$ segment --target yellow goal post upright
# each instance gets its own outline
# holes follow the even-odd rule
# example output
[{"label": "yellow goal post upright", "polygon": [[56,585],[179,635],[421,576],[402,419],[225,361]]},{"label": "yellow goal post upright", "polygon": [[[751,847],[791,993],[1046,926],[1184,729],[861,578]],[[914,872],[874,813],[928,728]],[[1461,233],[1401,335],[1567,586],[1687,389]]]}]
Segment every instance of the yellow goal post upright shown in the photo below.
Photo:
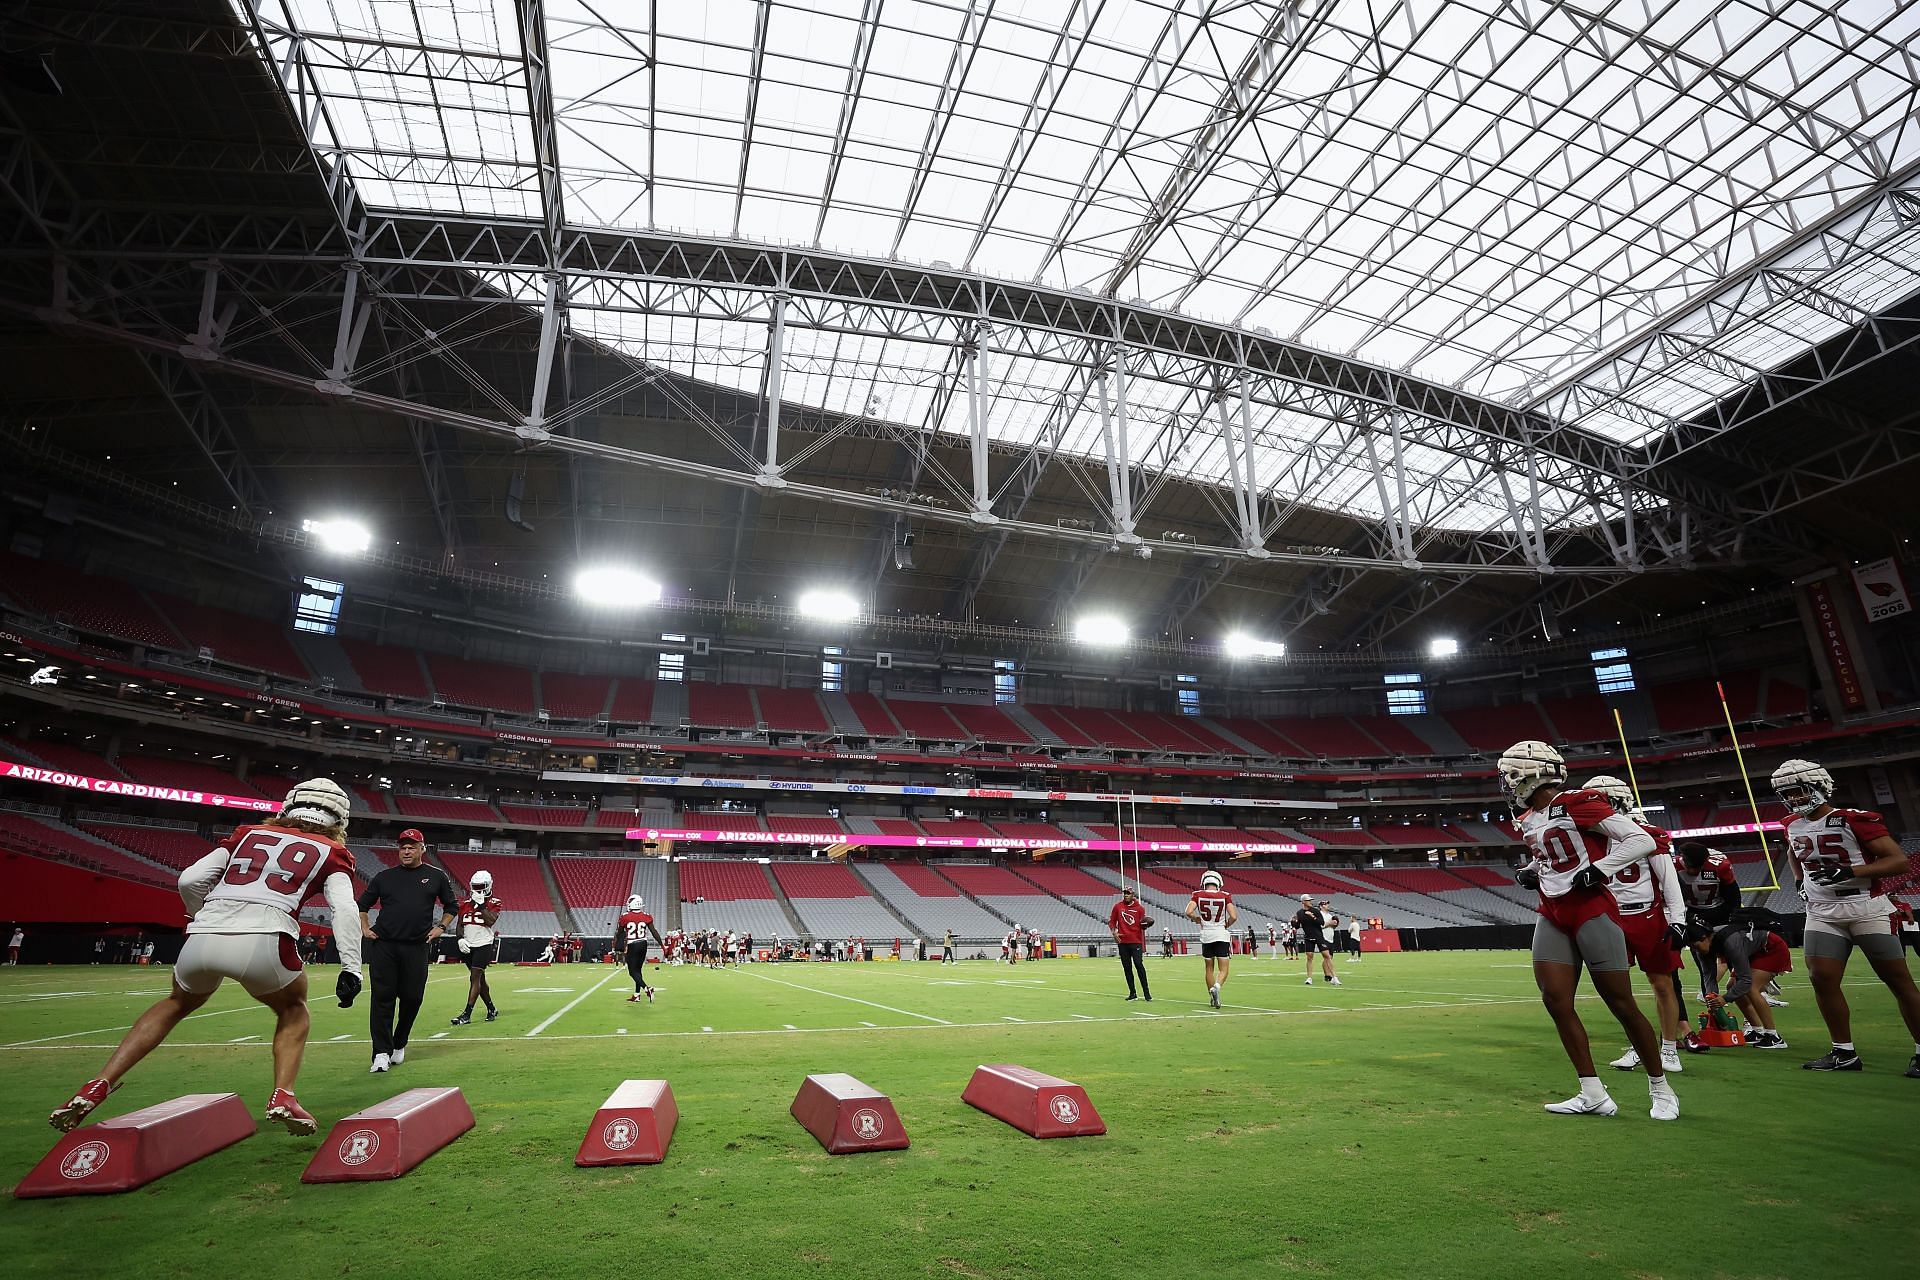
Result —
[{"label": "yellow goal post upright", "polygon": [[1743,751],[1722,682],[1716,681],[1715,686],[1738,766],[1753,822],[1761,845],[1761,850],[1769,872],[1769,882],[1764,885],[1742,887],[1742,893],[1770,892],[1781,888],[1777,867],[1772,858],[1764,821],[1759,811],[1749,772],[1745,764]]}]

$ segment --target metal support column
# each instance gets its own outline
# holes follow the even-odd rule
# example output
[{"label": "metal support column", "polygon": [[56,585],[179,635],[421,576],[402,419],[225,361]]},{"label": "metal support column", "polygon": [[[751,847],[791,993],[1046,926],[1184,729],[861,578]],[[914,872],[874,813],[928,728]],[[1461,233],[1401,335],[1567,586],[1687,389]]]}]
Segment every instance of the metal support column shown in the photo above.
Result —
[{"label": "metal support column", "polygon": [[558,273],[547,273],[539,347],[536,359],[535,378],[530,410],[525,422],[517,433],[524,439],[539,441],[550,437],[546,425],[545,411],[560,321],[560,296],[564,278]]},{"label": "metal support column", "polygon": [[766,429],[764,461],[756,479],[763,488],[778,488],[786,486],[779,462],[779,437],[782,401],[782,379],[784,356],[785,316],[789,299],[784,293],[774,296],[771,309],[772,316],[768,329],[768,350],[766,366]]},{"label": "metal support column", "polygon": [[977,525],[990,525],[998,522],[991,511],[990,472],[990,442],[988,430],[988,400],[987,389],[989,376],[987,358],[989,329],[982,325],[966,355],[966,370],[968,398],[968,419],[971,447],[973,491],[972,520]]}]

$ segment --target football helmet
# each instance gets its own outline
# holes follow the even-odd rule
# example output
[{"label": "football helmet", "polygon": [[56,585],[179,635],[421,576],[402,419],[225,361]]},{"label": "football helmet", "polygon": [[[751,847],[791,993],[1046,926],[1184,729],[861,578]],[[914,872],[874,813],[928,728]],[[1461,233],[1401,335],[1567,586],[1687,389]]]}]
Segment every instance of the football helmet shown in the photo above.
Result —
[{"label": "football helmet", "polygon": [[1802,759],[1791,759],[1782,763],[1771,775],[1771,785],[1778,799],[1794,814],[1805,817],[1828,803],[1836,788],[1833,778],[1825,768],[1814,762]]},{"label": "football helmet", "polygon": [[1223,887],[1223,878],[1217,871],[1207,870],[1201,877],[1201,889],[1209,889],[1218,890]]},{"label": "football helmet", "polygon": [[1635,800],[1630,784],[1612,775],[1596,775],[1585,782],[1583,789],[1596,792],[1606,797],[1618,813],[1629,814],[1635,809]]},{"label": "football helmet", "polygon": [[350,808],[350,801],[346,793],[332,780],[325,778],[313,778],[298,784],[286,794],[277,816],[283,819],[306,821],[344,834]]},{"label": "football helmet", "polygon": [[636,912],[644,910],[645,903],[642,895],[636,894],[630,896],[626,904],[626,910]]},{"label": "football helmet", "polygon": [[473,898],[477,901],[483,901],[490,896],[493,882],[493,877],[489,871],[482,869],[476,871],[473,875],[470,882],[470,890]]},{"label": "football helmet", "polygon": [[1564,784],[1567,776],[1564,758],[1559,751],[1549,744],[1538,740],[1523,740],[1512,745],[1499,757],[1497,768],[1503,787],[1514,802],[1524,808],[1535,791],[1548,784]]}]

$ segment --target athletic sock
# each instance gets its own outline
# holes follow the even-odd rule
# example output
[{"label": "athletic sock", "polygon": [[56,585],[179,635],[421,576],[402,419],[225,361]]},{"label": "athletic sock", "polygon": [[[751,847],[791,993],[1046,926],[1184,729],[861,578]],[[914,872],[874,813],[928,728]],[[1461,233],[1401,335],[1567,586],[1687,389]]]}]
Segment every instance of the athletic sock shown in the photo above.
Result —
[{"label": "athletic sock", "polygon": [[1650,1093],[1657,1094],[1665,1092],[1671,1092],[1671,1087],[1663,1074],[1658,1076],[1649,1076],[1649,1085]]},{"label": "athletic sock", "polygon": [[1855,1046],[1853,1042],[1835,1042],[1833,1047],[1836,1052],[1851,1054],[1855,1053]]},{"label": "athletic sock", "polygon": [[1604,1086],[1598,1077],[1579,1077],[1580,1095],[1591,1100],[1596,1100],[1608,1096]]},{"label": "athletic sock", "polygon": [[1663,1039],[1661,1043],[1662,1054],[1677,1054],[1678,1050],[1678,1046],[1676,1041]]}]

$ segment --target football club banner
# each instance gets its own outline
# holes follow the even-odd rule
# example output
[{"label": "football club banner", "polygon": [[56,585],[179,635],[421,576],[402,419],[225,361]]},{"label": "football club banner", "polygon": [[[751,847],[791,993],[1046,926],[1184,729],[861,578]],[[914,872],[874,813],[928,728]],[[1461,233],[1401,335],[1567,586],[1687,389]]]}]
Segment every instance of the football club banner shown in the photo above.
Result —
[{"label": "football club banner", "polygon": [[1860,710],[1866,706],[1863,688],[1840,620],[1838,607],[1827,581],[1823,578],[1807,584],[1815,629],[1825,650],[1829,667],[1844,708],[1848,710]]},{"label": "football club banner", "polygon": [[1886,558],[1853,568],[1852,577],[1868,622],[1879,622],[1911,612],[1910,596],[1898,563],[1893,557]]}]

